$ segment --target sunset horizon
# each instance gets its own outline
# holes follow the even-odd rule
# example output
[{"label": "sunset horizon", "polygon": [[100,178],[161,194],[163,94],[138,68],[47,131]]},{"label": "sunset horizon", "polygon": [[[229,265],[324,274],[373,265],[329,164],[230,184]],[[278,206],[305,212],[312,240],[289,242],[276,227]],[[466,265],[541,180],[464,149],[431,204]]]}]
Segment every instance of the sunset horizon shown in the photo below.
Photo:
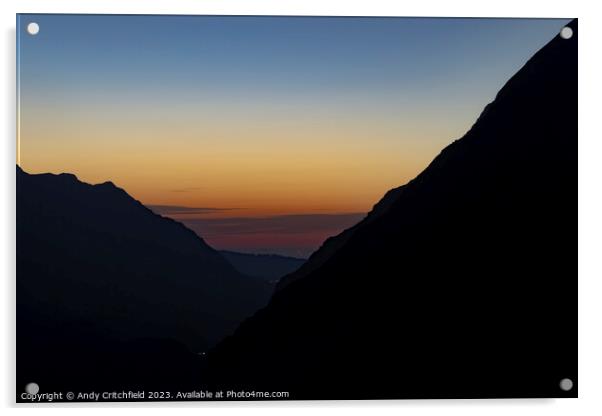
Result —
[{"label": "sunset horizon", "polygon": [[[180,16],[162,17],[161,29],[153,28],[153,16],[82,16],[79,20],[50,15],[31,15],[41,26],[40,34],[22,38],[19,59],[18,164],[29,173],[72,173],[87,183],[113,182],[142,203],[186,224],[217,249],[307,257],[327,239],[358,222],[387,191],[408,182],[424,169],[444,147],[464,134],[498,90],[525,61],[565,24],[566,19],[488,19],[487,24],[475,19],[433,19],[260,17]],[[111,22],[111,36],[101,36],[106,19]]]},{"label": "sunset horizon", "polygon": [[18,403],[64,402],[314,401],[578,398],[579,394],[578,301],[575,200],[579,176],[579,19],[32,14],[17,15],[17,153],[15,175],[15,389]]}]

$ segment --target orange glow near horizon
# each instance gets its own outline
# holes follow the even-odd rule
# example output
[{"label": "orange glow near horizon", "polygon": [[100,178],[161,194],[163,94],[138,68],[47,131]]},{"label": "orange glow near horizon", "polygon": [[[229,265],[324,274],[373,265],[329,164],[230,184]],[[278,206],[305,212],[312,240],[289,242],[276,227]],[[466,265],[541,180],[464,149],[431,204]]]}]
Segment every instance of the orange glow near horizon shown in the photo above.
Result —
[{"label": "orange glow near horizon", "polygon": [[[463,135],[507,80],[567,23],[561,19],[300,18],[290,17],[50,15],[34,15],[43,30],[31,37],[20,24],[17,39],[18,163],[27,173],[72,173],[86,183],[112,182],[146,205],[173,206],[163,213],[181,220],[219,248],[310,254],[323,240],[358,221],[389,190],[412,180],[447,145]],[[206,208],[195,213],[176,212],[178,207]]]},{"label": "orange glow near horizon", "polygon": [[397,126],[391,126],[388,130],[356,122],[341,126],[313,125],[304,129],[283,130],[257,123],[224,127],[215,124],[199,127],[191,122],[176,129],[149,119],[142,123],[145,127],[120,125],[118,131],[100,126],[85,119],[74,120],[67,126],[47,113],[28,116],[37,122],[24,123],[21,129],[21,167],[28,173],[75,173],[83,182],[94,183],[111,181],[145,204],[225,208],[233,210],[216,212],[215,216],[256,216],[313,213],[334,213],[367,212],[390,189],[408,181],[424,168],[437,152],[436,141],[420,139],[416,136],[398,141],[393,137],[405,132]]}]

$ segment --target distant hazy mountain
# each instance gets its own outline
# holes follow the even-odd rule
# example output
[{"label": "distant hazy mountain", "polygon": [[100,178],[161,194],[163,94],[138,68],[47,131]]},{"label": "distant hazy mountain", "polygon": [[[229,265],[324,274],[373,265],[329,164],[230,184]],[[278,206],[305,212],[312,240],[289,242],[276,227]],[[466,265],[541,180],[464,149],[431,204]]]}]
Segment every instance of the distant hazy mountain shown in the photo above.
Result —
[{"label": "distant hazy mountain", "polygon": [[271,284],[275,284],[281,277],[297,270],[307,260],[299,258],[270,254],[252,254],[227,251],[221,250],[220,254],[233,265],[236,270],[243,274],[254,277],[260,278]]},{"label": "distant hazy mountain", "polygon": [[[157,215],[110,182],[97,185],[82,183],[72,174],[27,174],[17,166],[17,287],[18,375],[27,382],[46,383],[46,391],[60,383],[73,382],[80,387],[106,379],[133,380],[148,379],[150,373],[159,378],[172,374],[182,382],[194,368],[194,353],[204,351],[236,328],[240,321],[266,303],[274,286],[240,274],[221,255],[185,226],[173,220]],[[186,365],[177,369],[178,360]]]},{"label": "distant hazy mountain", "polygon": [[577,21],[571,22],[575,36],[567,40],[557,36],[508,81],[465,136],[446,147],[422,173],[402,187],[390,192],[360,224],[327,241],[298,271],[284,278],[268,306],[255,314],[210,354],[210,372],[216,385],[225,384],[243,389],[290,391],[292,398],[316,399],[490,397],[576,397],[577,388],[565,393],[558,386],[562,378],[577,380]]}]

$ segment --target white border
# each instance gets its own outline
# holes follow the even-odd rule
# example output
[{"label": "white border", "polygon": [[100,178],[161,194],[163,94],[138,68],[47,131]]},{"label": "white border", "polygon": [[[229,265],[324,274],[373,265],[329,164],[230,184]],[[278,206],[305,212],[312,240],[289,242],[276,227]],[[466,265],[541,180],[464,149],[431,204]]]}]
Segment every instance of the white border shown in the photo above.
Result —
[{"label": "white border", "polygon": [[[2,312],[0,346],[3,361],[0,391],[3,405],[14,408],[14,335],[15,247],[14,208],[15,142],[15,13],[110,13],[133,14],[245,14],[319,15],[526,17],[580,17],[579,32],[579,285],[580,302],[579,311],[579,399],[549,400],[396,401],[342,402],[285,402],[116,404],[64,406],[59,404],[43,406],[46,411],[62,414],[66,411],[106,412],[108,406],[112,412],[125,414],[131,407],[145,407],[144,412],[163,414],[169,408],[198,413],[243,411],[247,414],[283,413],[305,413],[328,414],[343,407],[346,414],[363,414],[370,412],[386,414],[407,414],[488,415],[526,414],[533,415],[602,414],[602,328],[599,321],[602,316],[602,274],[600,241],[602,237],[601,217],[602,211],[600,158],[602,154],[601,116],[601,44],[600,16],[594,1],[541,1],[509,0],[494,2],[454,0],[409,2],[378,0],[360,1],[313,0],[291,1],[246,0],[218,1],[186,0],[90,0],[82,1],[4,0],[0,2],[2,27],[2,93],[0,117],[5,128],[1,151],[2,202],[0,206],[0,264],[3,268]],[[25,412],[38,410],[22,406]]]}]

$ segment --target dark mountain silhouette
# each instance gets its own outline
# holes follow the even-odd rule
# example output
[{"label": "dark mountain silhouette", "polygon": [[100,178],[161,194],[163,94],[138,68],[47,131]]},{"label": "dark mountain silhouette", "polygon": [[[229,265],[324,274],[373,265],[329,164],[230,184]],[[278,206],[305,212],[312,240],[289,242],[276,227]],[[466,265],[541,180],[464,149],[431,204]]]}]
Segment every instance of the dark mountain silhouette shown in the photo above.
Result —
[{"label": "dark mountain silhouette", "polygon": [[49,391],[51,386],[71,389],[103,385],[115,388],[129,382],[136,387],[143,379],[146,387],[154,378],[161,383],[184,382],[197,371],[197,353],[205,351],[230,332],[245,318],[267,302],[274,286],[238,273],[221,255],[185,226],[173,220],[157,215],[110,182],[97,185],[82,183],[72,174],[27,174],[17,166],[17,288],[18,374],[20,383],[35,381]]},{"label": "dark mountain silhouette", "polygon": [[280,290],[294,281],[306,276],[321,266],[348,241],[357,230],[370,223],[387,211],[390,206],[396,201],[404,186],[400,186],[387,192],[383,198],[379,201],[361,222],[345,230],[336,236],[328,238],[317,251],[313,253],[310,257],[302,266],[281,278],[276,285],[276,291]]},{"label": "dark mountain silhouette", "polygon": [[272,254],[256,254],[242,253],[224,250],[220,250],[220,254],[231,263],[233,267],[241,273],[250,276],[260,278],[271,284],[276,284],[282,276],[295,272],[299,267],[305,263],[306,259],[285,256]]},{"label": "dark mountain silhouette", "polygon": [[577,397],[577,388],[565,393],[558,387],[562,378],[577,379],[577,20],[570,23],[575,35],[568,41],[557,36],[537,53],[506,83],[465,136],[445,148],[420,175],[405,185],[390,192],[360,224],[327,241],[298,271],[284,278],[268,306],[258,312],[209,354],[209,373],[215,386],[270,391],[289,390],[293,399],[552,397]]}]

